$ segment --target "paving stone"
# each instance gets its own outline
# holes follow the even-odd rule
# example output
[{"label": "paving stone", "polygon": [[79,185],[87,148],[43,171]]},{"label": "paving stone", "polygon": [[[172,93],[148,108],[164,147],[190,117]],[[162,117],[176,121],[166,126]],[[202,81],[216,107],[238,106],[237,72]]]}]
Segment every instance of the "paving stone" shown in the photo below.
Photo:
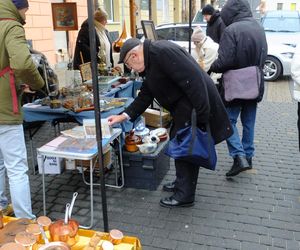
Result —
[{"label": "paving stone", "polygon": [[290,250],[298,250],[300,249],[300,245],[298,241],[288,241],[290,240],[286,241],[287,245],[287,249]]},{"label": "paving stone", "polygon": [[173,240],[169,240],[164,238],[154,237],[153,243],[152,243],[154,247],[159,247],[167,249],[176,249],[177,245],[177,241]]}]

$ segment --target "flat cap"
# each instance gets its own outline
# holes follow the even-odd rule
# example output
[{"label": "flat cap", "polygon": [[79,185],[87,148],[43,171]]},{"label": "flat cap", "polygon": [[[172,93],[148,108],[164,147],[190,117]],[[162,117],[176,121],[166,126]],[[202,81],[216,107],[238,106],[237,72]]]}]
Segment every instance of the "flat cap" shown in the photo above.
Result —
[{"label": "flat cap", "polygon": [[131,38],[127,40],[126,40],[122,47],[121,48],[119,62],[117,63],[123,63],[124,60],[128,52],[135,47],[141,44],[141,41],[139,39],[135,38]]}]

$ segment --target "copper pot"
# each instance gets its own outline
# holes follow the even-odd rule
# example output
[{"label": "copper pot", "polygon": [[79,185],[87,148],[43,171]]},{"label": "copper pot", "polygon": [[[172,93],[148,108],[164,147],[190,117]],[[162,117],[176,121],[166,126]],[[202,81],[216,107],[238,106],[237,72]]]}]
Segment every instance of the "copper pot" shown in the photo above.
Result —
[{"label": "copper pot", "polygon": [[76,221],[72,219],[68,220],[68,224],[64,224],[66,223],[62,219],[55,222],[49,226],[49,230],[51,239],[53,241],[59,241],[67,243],[67,245],[72,246],[77,243],[77,232],[79,227],[79,223]]},{"label": "copper pot", "polygon": [[67,245],[72,246],[77,243],[77,234],[79,226],[78,222],[72,219],[69,219],[69,210],[70,206],[69,202],[66,206],[65,217],[64,221],[63,219],[62,219],[55,222],[49,226],[49,230],[51,239],[53,241],[59,241],[67,243]]},{"label": "copper pot", "polygon": [[138,151],[138,149],[137,144],[141,144],[142,143],[142,139],[141,137],[134,134],[134,131],[131,130],[129,134],[125,138],[125,146],[126,150],[130,152],[134,152]]}]

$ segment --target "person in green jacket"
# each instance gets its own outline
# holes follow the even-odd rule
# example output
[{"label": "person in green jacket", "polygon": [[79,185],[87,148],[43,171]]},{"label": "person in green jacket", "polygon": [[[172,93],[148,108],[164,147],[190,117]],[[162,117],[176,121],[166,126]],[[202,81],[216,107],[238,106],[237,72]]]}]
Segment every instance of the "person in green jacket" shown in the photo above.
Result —
[{"label": "person in green jacket", "polygon": [[20,101],[21,101],[22,90],[24,86],[28,86],[33,90],[38,90],[44,86],[44,82],[33,62],[25,38],[25,31],[23,27],[25,23],[25,14],[28,9],[28,0],[1,0],[0,3],[0,205],[4,211],[9,205],[5,192],[5,171],[8,177],[12,204],[14,211],[16,217],[28,218],[31,219],[35,218],[32,212],[29,179],[27,173],[28,169],[26,149],[23,128],[23,119]]}]

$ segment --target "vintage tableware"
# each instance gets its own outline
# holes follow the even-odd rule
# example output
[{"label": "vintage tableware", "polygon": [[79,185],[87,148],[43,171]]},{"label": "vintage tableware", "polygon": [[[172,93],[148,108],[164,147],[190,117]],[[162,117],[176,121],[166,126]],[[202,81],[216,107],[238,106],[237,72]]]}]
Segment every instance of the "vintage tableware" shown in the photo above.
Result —
[{"label": "vintage tableware", "polygon": [[100,246],[99,250],[112,250],[114,249],[114,245],[109,241],[104,240],[104,242],[103,240]]},{"label": "vintage tableware", "polygon": [[167,129],[163,128],[158,128],[156,129],[151,131],[150,134],[151,135],[155,135],[159,137],[165,135],[167,133]]},{"label": "vintage tableware", "polygon": [[41,216],[37,218],[37,223],[42,226],[44,231],[47,231],[52,222],[50,218],[46,216]]},{"label": "vintage tableware", "polygon": [[159,136],[159,138],[161,142],[167,140],[168,138],[168,133],[165,134],[161,136]]},{"label": "vintage tableware", "polygon": [[8,242],[10,243],[7,243],[0,247],[0,250],[25,250],[26,248],[22,245],[18,243],[12,242]]},{"label": "vintage tableware", "polygon": [[142,140],[143,143],[159,143],[160,141],[159,137],[155,135],[148,135],[150,136],[145,136]]},{"label": "vintage tableware", "polygon": [[71,249],[66,243],[62,242],[53,242],[49,243],[49,241],[41,225],[40,226],[39,224],[42,235],[42,236],[45,242],[45,245],[42,246],[38,249],[41,250],[71,250]]},{"label": "vintage tableware", "polygon": [[143,138],[148,135],[149,135],[150,130],[149,129],[144,127],[142,130],[137,130],[136,128],[134,134]]},{"label": "vintage tableware", "polygon": [[130,131],[129,136],[128,134],[125,138],[125,146],[126,150],[130,152],[134,152],[138,151],[138,149],[137,145],[140,144],[141,144],[142,140],[141,137],[134,134],[134,131]]},{"label": "vintage tableware", "polygon": [[112,244],[117,245],[121,243],[123,238],[124,237],[122,232],[116,229],[112,229],[109,233],[109,239]]},{"label": "vintage tableware", "polygon": [[39,250],[71,250],[71,249],[68,245],[63,242],[51,242],[47,244],[40,247]]},{"label": "vintage tableware", "polygon": [[18,233],[17,233],[15,237],[15,242],[24,246],[26,250],[31,250],[33,245],[36,243],[36,236],[31,233],[30,233],[23,231]]},{"label": "vintage tableware", "polygon": [[38,224],[29,224],[26,228],[26,232],[29,233],[33,234],[36,238],[36,242],[41,242],[42,239],[40,227]]},{"label": "vintage tableware", "polygon": [[136,146],[138,147],[140,152],[144,154],[149,154],[155,152],[155,151],[157,147],[157,143],[153,143],[149,142],[151,143],[144,143]]}]

